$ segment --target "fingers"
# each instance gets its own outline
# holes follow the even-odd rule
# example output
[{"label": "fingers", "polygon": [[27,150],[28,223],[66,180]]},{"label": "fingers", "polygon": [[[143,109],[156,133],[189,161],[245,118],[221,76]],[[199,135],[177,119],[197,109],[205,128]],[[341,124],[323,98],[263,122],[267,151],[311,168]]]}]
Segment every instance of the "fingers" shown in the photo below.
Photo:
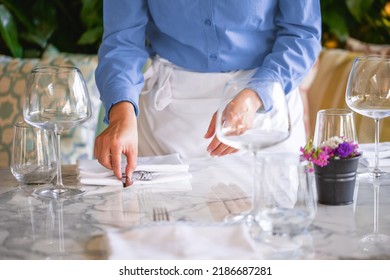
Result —
[{"label": "fingers", "polygon": [[109,143],[106,139],[108,139],[103,135],[105,134],[102,134],[97,137],[95,141],[94,152],[94,156],[98,161],[100,164],[109,169],[112,169],[111,154],[120,154],[120,152],[114,151],[111,152],[110,144]]},{"label": "fingers", "polygon": [[111,169],[112,169],[115,176],[116,177],[119,179],[122,179],[122,173],[121,158],[121,154],[118,154],[116,151],[115,153],[117,154],[112,154],[110,155],[111,161]]},{"label": "fingers", "polygon": [[208,149],[207,149],[211,156],[215,157],[216,156],[222,156],[234,153],[236,153],[238,150],[223,143],[219,141],[217,137],[214,137],[210,144],[209,143]]},{"label": "fingers", "polygon": [[217,113],[214,113],[211,120],[207,131],[204,137],[207,139],[211,137],[215,134],[216,118]]},{"label": "fingers", "polygon": [[126,155],[127,162],[125,170],[126,178],[126,186],[128,186],[132,185],[133,182],[131,178],[132,178],[133,171],[135,170],[137,162],[137,151],[133,151],[131,152],[125,152],[125,157]]},{"label": "fingers", "polygon": [[118,145],[114,143],[108,141],[109,139],[103,135],[96,138],[94,150],[94,156],[98,161],[101,165],[109,169],[112,169],[114,174],[118,179],[122,178],[121,165],[121,160],[122,148]]},{"label": "fingers", "polygon": [[[233,153],[237,152],[238,150],[234,148],[220,142],[218,138],[214,136],[207,149],[211,156],[222,156]],[[206,133],[204,137],[207,138],[211,138],[214,134],[215,136],[216,117],[217,113],[214,113],[210,122],[210,124]]]}]

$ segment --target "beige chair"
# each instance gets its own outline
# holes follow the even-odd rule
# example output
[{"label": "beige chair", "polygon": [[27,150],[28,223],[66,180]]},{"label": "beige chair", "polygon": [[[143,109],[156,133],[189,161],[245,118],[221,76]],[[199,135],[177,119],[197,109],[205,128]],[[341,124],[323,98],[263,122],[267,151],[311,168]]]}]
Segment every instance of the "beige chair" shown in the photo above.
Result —
[{"label": "beige chair", "polygon": [[[313,137],[317,111],[330,108],[348,108],[345,101],[345,92],[349,74],[354,58],[363,54],[355,52],[352,52],[340,49],[324,49],[320,54],[318,66],[316,75],[308,91],[307,97],[308,99],[310,131],[310,137]],[[373,119],[355,113],[355,117],[359,143],[363,143],[374,142],[374,123]],[[390,141],[390,118],[381,120],[380,142]]]}]

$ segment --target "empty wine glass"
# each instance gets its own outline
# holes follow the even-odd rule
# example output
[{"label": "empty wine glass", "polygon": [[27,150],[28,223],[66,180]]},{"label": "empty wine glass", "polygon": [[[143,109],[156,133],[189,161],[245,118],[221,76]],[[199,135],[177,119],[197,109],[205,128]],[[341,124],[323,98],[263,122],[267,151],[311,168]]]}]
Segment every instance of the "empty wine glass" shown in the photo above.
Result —
[{"label": "empty wine glass", "polygon": [[[280,84],[269,80],[257,78],[250,78],[248,79],[239,79],[228,81],[224,88],[220,106],[217,112],[216,131],[216,135],[220,141],[234,148],[252,152],[254,159],[253,169],[252,206],[251,211],[226,217],[226,221],[240,221],[245,219],[249,222],[253,220],[252,210],[255,204],[254,200],[257,196],[261,184],[259,162],[257,155],[263,149],[279,143],[287,139],[290,134],[290,116],[285,95]],[[245,109],[241,112],[235,112],[235,104],[240,95],[246,89],[250,89],[256,92],[268,93],[262,96],[262,106],[255,113],[254,118],[246,113]],[[253,104],[247,104],[249,108]],[[244,102],[251,102],[247,100]]]},{"label": "empty wine glass", "polygon": [[313,146],[318,147],[326,141],[333,137],[338,137],[342,138],[347,141],[351,142],[358,143],[358,139],[357,139],[355,122],[353,112],[347,109],[330,108],[332,109],[324,109],[317,112],[314,135]]},{"label": "empty wine glass", "polygon": [[55,67],[48,66],[46,67],[39,67],[32,70],[27,81],[27,87],[23,113],[25,121],[30,124],[37,127],[49,130],[53,130],[57,139],[57,179],[56,186],[37,189],[35,193],[40,196],[51,198],[57,198],[68,197],[81,194],[84,191],[77,188],[63,185],[61,169],[60,137],[63,130],[69,129],[82,123],[89,119],[91,115],[91,105],[89,96],[85,81],[79,69],[75,67],[65,67],[67,66]]},{"label": "empty wine glass", "polygon": [[367,174],[360,175],[368,178],[379,179],[387,179],[390,177],[389,173],[382,171],[379,166],[379,157],[380,119],[390,116],[390,56],[380,56],[370,55],[355,58],[350,72],[346,90],[346,102],[350,109],[364,116],[375,119],[375,168]]}]

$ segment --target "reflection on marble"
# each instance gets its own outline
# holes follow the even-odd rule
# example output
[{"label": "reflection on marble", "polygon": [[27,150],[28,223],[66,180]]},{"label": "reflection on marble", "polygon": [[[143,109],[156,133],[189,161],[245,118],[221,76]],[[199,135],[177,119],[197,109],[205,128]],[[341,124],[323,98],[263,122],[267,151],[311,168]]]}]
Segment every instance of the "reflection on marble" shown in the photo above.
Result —
[{"label": "reflection on marble", "polygon": [[[104,237],[107,231],[123,231],[135,228],[164,226],[152,221],[153,207],[167,207],[170,217],[170,226],[174,223],[199,227],[203,225],[224,226],[224,217],[229,214],[239,213],[250,208],[250,197],[252,182],[250,158],[232,158],[228,161],[220,158],[210,159],[194,159],[188,162],[193,176],[191,180],[192,190],[180,191],[165,191],[155,187],[146,189],[133,187],[123,189],[119,187],[101,186],[80,186],[87,192],[79,198],[61,201],[42,200],[31,195],[31,188],[21,188],[8,169],[0,169],[0,259],[107,259],[110,255],[110,250]],[[364,250],[359,240],[373,230],[373,187],[368,183],[360,183],[357,187],[358,192],[354,204],[345,206],[332,206],[318,205],[316,217],[308,232],[298,237],[288,246],[277,244],[273,246],[266,244],[258,244],[265,259],[390,259],[390,253],[386,246],[379,246],[373,251]],[[381,186],[380,193],[379,232],[390,235],[390,192],[390,182]],[[63,170],[65,183],[77,184],[75,173],[75,166],[64,166]]]}]

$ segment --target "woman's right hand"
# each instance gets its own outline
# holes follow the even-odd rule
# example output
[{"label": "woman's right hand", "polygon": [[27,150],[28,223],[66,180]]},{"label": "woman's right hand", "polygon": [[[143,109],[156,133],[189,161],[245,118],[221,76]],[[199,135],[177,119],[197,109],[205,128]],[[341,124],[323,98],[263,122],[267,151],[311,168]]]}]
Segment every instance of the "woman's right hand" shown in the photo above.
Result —
[{"label": "woman's right hand", "polygon": [[133,105],[128,102],[120,102],[111,107],[109,115],[109,126],[99,135],[95,138],[94,155],[100,164],[109,169],[113,170],[114,175],[119,179],[122,179],[121,164],[121,154],[125,155],[127,162],[125,170],[126,176],[126,185],[128,186],[132,184],[131,177],[136,166],[138,153],[138,142],[137,119],[135,114]]}]

